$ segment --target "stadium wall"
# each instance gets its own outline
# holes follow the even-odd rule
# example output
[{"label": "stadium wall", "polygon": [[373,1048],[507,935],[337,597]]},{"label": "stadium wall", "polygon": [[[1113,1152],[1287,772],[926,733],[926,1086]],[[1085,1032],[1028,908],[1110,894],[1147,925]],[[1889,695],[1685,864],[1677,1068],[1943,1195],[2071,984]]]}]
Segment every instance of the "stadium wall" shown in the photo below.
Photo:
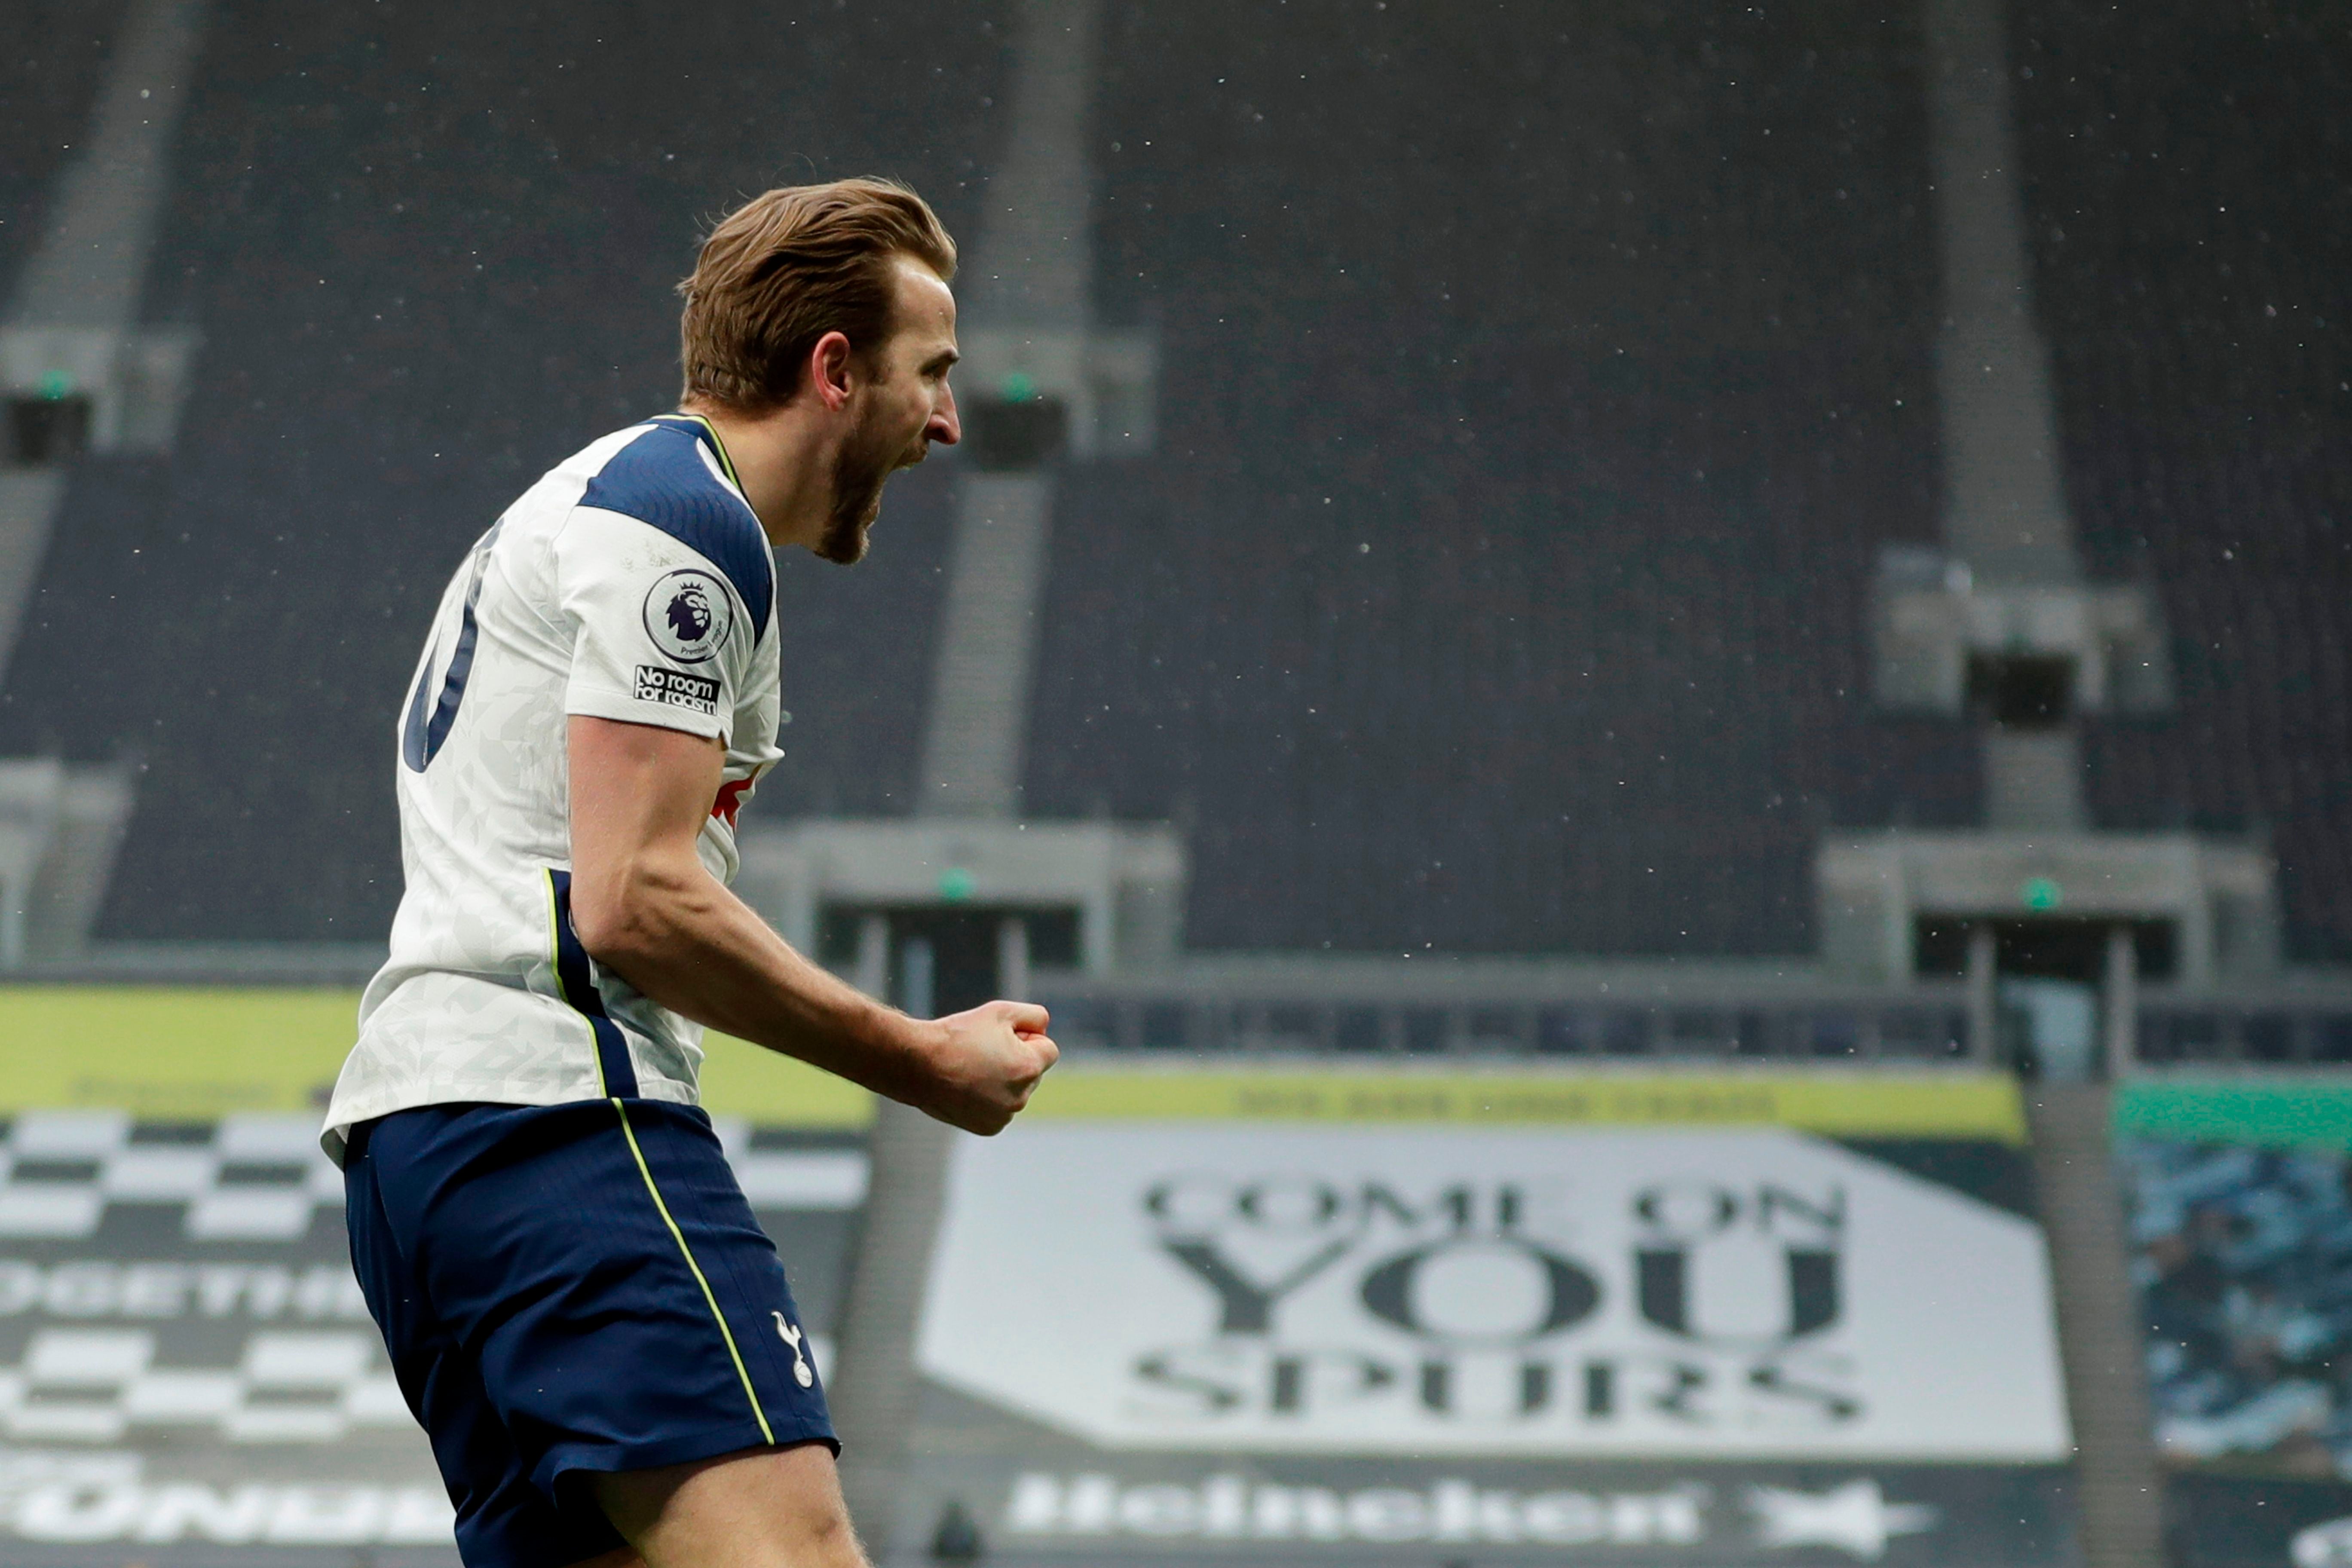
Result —
[{"label": "stadium wall", "polygon": [[[43,1110],[105,1109],[158,1120],[201,1120],[236,1113],[320,1112],[356,1034],[357,990],[240,987],[0,986],[0,1115]],[[785,1126],[856,1130],[871,1118],[869,1097],[837,1078],[723,1036],[711,1036],[705,1068],[705,1104],[715,1113]]]}]

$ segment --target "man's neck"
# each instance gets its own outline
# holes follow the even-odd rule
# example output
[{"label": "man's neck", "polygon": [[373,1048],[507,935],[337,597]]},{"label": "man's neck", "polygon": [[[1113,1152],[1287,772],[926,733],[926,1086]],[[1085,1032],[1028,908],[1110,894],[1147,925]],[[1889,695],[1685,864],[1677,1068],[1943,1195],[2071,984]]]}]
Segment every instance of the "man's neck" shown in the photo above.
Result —
[{"label": "man's neck", "polygon": [[802,401],[755,416],[724,409],[698,398],[684,403],[681,412],[705,419],[717,436],[741,489],[772,546],[793,544],[814,547],[822,536],[828,510],[830,469],[834,457],[827,437]]}]

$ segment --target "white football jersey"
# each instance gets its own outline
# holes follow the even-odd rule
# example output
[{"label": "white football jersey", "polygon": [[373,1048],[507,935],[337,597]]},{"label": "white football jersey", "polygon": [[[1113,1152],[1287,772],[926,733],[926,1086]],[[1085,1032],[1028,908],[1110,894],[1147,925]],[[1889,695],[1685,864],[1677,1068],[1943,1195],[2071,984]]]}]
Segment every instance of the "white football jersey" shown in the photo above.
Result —
[{"label": "white football jersey", "polygon": [[401,1109],[461,1100],[539,1105],[616,1096],[695,1102],[701,1031],[590,960],[571,923],[567,716],[576,714],[671,728],[722,740],[723,782],[698,842],[702,862],[724,882],[737,871],[736,814],[779,752],[780,676],[772,552],[713,430],[693,416],[665,416],[602,438],[543,476],[480,539],[446,589],[401,719],[397,775],[405,889],[391,932],[389,960],[364,992],[358,1039],[334,1089],[322,1142],[338,1160],[351,1126]]}]

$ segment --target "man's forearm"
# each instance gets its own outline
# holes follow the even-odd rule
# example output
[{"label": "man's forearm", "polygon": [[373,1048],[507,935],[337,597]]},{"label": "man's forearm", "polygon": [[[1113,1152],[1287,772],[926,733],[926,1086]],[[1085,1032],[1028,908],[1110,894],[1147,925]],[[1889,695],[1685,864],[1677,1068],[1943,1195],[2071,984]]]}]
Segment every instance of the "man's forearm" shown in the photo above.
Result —
[{"label": "man's forearm", "polygon": [[595,957],[652,1000],[697,1022],[805,1061],[893,1099],[919,1103],[937,1076],[935,1028],[866,996],[797,952],[698,863],[637,879],[614,898],[625,912],[589,946]]}]

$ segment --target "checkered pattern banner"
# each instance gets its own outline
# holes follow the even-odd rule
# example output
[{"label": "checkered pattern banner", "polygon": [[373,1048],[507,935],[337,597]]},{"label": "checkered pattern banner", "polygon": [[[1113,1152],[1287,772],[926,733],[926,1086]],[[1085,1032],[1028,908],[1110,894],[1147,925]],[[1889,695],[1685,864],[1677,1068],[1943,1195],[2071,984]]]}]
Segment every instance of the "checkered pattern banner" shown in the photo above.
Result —
[{"label": "checkered pattern banner", "polygon": [[[179,1212],[182,1233],[190,1240],[291,1241],[305,1237],[322,1211],[340,1228],[343,1181],[318,1147],[318,1123],[309,1117],[236,1116],[213,1123],[138,1123],[121,1112],[27,1113],[0,1133],[0,1245],[17,1238],[94,1238],[110,1209],[166,1205]],[[862,1203],[866,1174],[864,1156],[853,1151],[772,1147],[740,1120],[721,1120],[718,1130],[754,1207],[844,1209]]]},{"label": "checkered pattern banner", "polygon": [[[168,1568],[175,1544],[446,1546],[447,1505],[348,1265],[341,1174],[320,1152],[313,1117],[254,1114],[200,1123],[151,1123],[111,1112],[28,1113],[0,1126],[0,1542],[139,1542],[143,1561]],[[722,1120],[717,1128],[744,1190],[784,1255],[822,1365],[868,1168],[861,1142],[852,1135],[782,1131]]]}]

